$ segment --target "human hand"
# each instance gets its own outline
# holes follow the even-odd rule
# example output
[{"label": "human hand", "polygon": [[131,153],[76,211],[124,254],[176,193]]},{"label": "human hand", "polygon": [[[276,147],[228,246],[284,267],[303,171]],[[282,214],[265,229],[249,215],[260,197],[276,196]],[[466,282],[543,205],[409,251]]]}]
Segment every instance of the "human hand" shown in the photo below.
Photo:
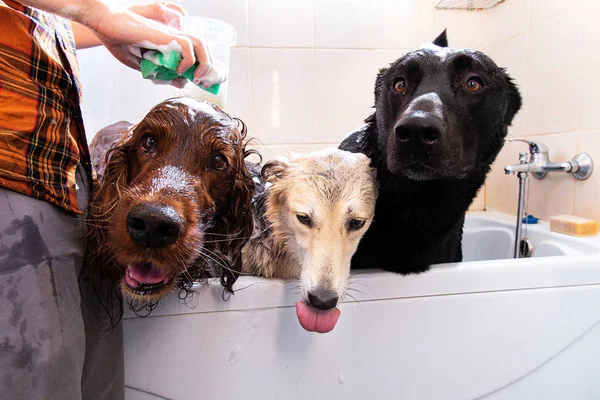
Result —
[{"label": "human hand", "polygon": [[184,18],[188,13],[179,5],[166,1],[159,1],[159,2],[143,5],[135,5],[127,8],[131,11],[143,17],[159,22],[163,24],[177,29],[183,31],[183,26]]},{"label": "human hand", "polygon": [[[101,41],[116,58],[127,66],[139,70],[142,48],[154,49],[164,52],[176,50],[183,56],[176,72],[181,73],[198,61],[199,64],[194,73],[194,83],[199,83],[214,66],[209,50],[200,39],[182,32],[183,18],[186,12],[177,5],[166,2],[152,4],[132,7],[128,10],[120,8],[112,8],[105,5],[98,10],[94,8],[82,18],[82,22],[96,33]],[[171,83],[178,87],[185,85],[185,79],[181,78]],[[225,77],[220,77],[219,81],[223,81]]]}]

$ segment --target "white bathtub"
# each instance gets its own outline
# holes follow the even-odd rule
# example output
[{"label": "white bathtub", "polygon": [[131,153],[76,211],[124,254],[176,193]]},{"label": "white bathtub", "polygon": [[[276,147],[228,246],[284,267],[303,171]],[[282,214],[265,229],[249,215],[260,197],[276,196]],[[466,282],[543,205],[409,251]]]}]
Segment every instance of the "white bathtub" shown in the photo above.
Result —
[{"label": "white bathtub", "polygon": [[357,300],[341,304],[342,315],[333,333],[322,335],[306,332],[299,326],[294,309],[298,291],[294,282],[269,281],[248,277],[240,278],[236,285],[239,290],[227,303],[221,300],[221,288],[217,285],[202,289],[189,308],[174,297],[164,302],[148,318],[138,318],[129,313],[124,321],[127,400],[174,399],[231,400],[246,399],[268,400],[463,399],[600,399],[600,238],[574,238],[549,232],[546,224],[528,227],[527,235],[536,246],[534,258],[511,261],[514,217],[496,213],[473,213],[467,217],[464,240],[464,263],[434,266],[428,273],[404,277],[384,272],[357,273],[350,286],[361,291],[352,293]]}]

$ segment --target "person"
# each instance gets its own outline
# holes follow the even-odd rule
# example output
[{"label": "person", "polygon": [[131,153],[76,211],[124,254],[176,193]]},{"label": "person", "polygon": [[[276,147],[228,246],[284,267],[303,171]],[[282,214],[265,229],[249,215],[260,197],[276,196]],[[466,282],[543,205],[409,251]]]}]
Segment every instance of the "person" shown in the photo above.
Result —
[{"label": "person", "polygon": [[[93,294],[90,286],[78,280],[85,251],[85,223],[83,214],[91,188],[92,170],[80,108],[81,90],[75,49],[103,44],[122,64],[139,70],[140,48],[177,49],[183,55],[177,71],[181,73],[198,62],[193,83],[208,85],[218,83],[206,81],[214,67],[208,48],[199,38],[186,34],[180,28],[185,10],[176,5],[162,2],[128,9],[100,0],[0,0],[0,400],[105,399],[116,400],[124,398],[122,329],[118,325],[109,336],[99,331],[101,324],[85,303]],[[172,84],[181,87],[184,82],[177,78]],[[96,79],[111,79],[100,75]]]}]

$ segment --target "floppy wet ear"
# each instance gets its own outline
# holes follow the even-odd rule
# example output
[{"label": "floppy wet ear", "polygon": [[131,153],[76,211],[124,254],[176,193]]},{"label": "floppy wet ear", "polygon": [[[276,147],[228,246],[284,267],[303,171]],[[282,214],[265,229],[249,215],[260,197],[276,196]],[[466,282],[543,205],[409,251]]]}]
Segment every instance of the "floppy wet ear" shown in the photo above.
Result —
[{"label": "floppy wet ear", "polygon": [[[91,221],[88,225],[87,248],[85,258],[84,267],[81,272],[83,279],[90,279],[97,299],[104,310],[93,310],[98,315],[108,315],[111,324],[115,324],[121,317],[120,311],[113,313],[112,292],[118,286],[119,278],[119,269],[115,264],[106,244],[112,215],[121,198],[122,191],[128,183],[128,156],[131,144],[131,136],[129,131],[119,142],[116,146],[109,150],[106,155],[106,166],[104,172],[103,180],[94,185],[94,190],[86,209],[86,220]],[[123,301],[119,296],[118,302]],[[119,304],[118,310],[122,309]]]},{"label": "floppy wet ear", "polygon": [[221,268],[221,275],[220,280],[221,284],[228,292],[233,293],[232,287],[242,270],[242,249],[252,234],[253,227],[252,208],[252,199],[255,189],[255,185],[244,161],[239,167],[237,175],[234,180],[232,191],[229,196],[230,200],[224,218],[224,224],[227,228],[226,234],[230,240],[221,243],[220,249],[227,257],[230,262],[229,268]]},{"label": "floppy wet ear", "polygon": [[383,78],[389,68],[387,67],[383,67],[385,68],[380,68],[376,78],[374,90],[375,101],[376,103],[378,99],[383,87]]},{"label": "floppy wet ear", "polygon": [[448,47],[448,43],[446,29],[444,29],[444,30],[440,35],[436,37],[432,43],[434,45],[441,47]]},{"label": "floppy wet ear", "polygon": [[261,175],[265,181],[269,182],[273,182],[284,177],[290,165],[290,159],[285,156],[277,156],[277,157],[267,163],[266,162],[261,171]]},{"label": "floppy wet ear", "polygon": [[[253,227],[252,206],[252,200],[255,189],[254,182],[246,163],[246,158],[259,152],[248,149],[248,142],[243,143],[242,156],[238,158],[237,164],[233,166],[236,170],[231,191],[228,197],[229,201],[221,213],[221,222],[217,225],[225,227],[225,232],[218,232],[226,235],[228,240],[217,241],[216,251],[224,256],[220,259],[228,266],[221,267],[220,282],[226,291],[233,294],[233,285],[237,279],[242,269],[242,249],[252,234]],[[241,141],[246,138],[246,128],[244,123],[239,119],[241,130]]]}]

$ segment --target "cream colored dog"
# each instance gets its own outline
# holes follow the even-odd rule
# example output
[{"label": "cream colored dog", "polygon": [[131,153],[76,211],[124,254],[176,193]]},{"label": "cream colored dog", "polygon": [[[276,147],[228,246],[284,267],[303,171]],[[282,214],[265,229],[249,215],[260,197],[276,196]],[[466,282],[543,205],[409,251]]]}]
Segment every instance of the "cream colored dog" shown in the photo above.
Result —
[{"label": "cream colored dog", "polygon": [[306,330],[324,333],[334,328],[340,313],[336,307],[338,300],[346,294],[351,259],[356,250],[360,240],[372,221],[377,197],[377,184],[375,172],[370,166],[370,160],[364,155],[331,148],[301,156],[293,154],[279,157],[265,164],[260,174],[254,173],[257,189],[254,201],[254,229],[253,236],[243,250],[243,268],[245,272],[271,278],[300,278],[303,299],[296,304],[297,314],[301,324]]}]

